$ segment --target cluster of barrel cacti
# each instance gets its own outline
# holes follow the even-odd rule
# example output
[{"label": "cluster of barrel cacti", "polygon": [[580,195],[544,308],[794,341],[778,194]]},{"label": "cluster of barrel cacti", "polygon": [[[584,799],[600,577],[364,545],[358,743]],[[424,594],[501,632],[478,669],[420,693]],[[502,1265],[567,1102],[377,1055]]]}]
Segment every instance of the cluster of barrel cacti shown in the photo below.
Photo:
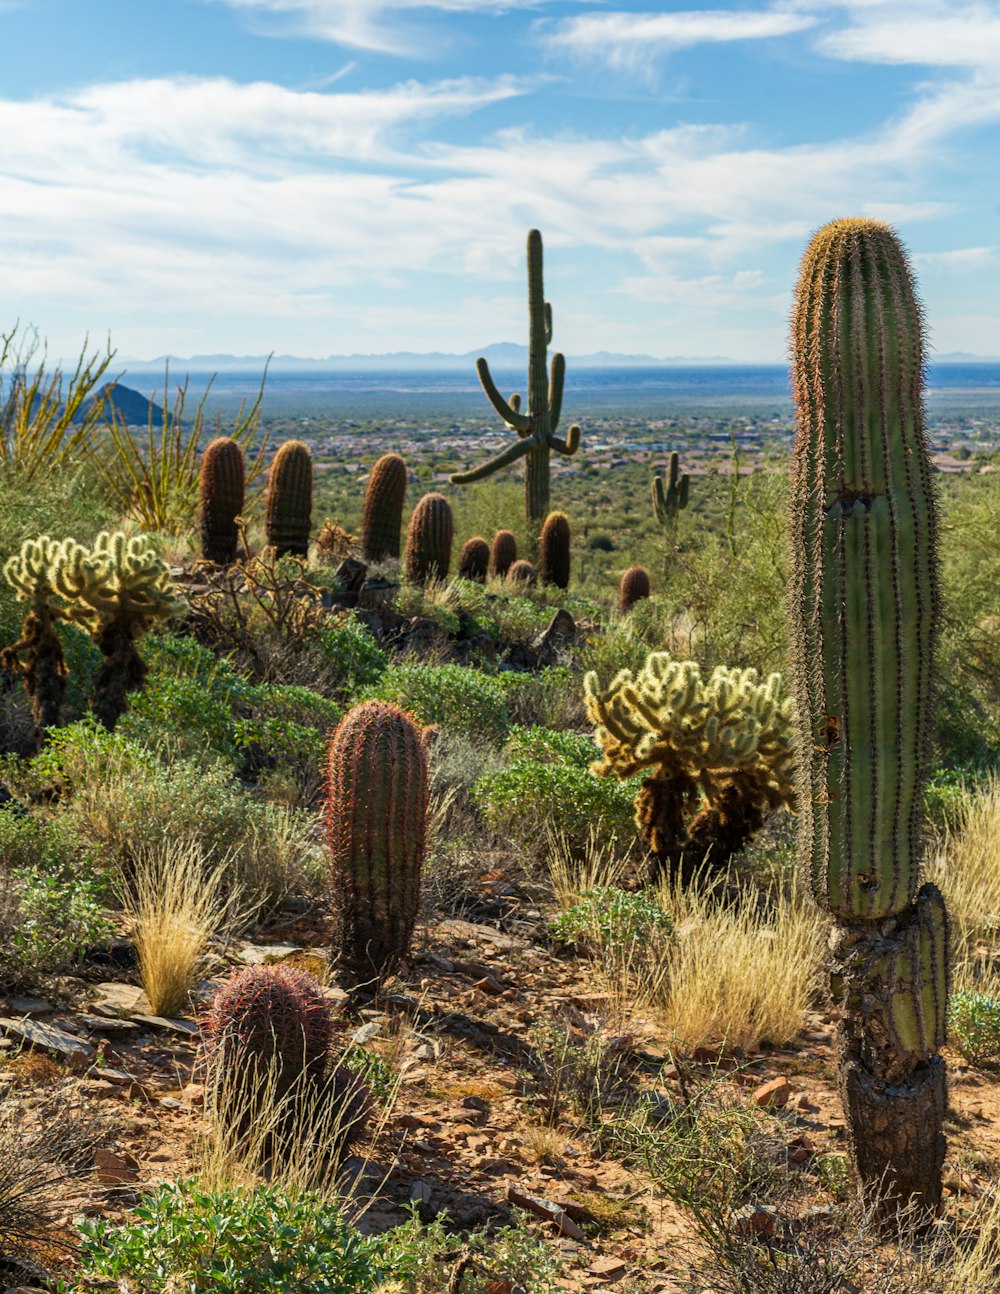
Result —
[{"label": "cluster of barrel cacti", "polygon": [[[245,464],[242,446],[231,438],[219,437],[207,446],[200,459],[199,508],[202,554],[206,560],[223,565],[233,562],[237,557],[238,523],[245,504]],[[290,555],[302,558],[307,557],[311,528],[313,484],[312,456],[307,444],[294,440],[283,443],[272,461],[268,476],[265,510],[265,542],[273,548],[278,557]]]},{"label": "cluster of barrel cacti", "polygon": [[58,724],[67,671],[55,625],[59,620],[79,626],[93,638],[104,659],[96,678],[92,706],[96,718],[110,730],[127,707],[127,693],[141,686],[147,671],[135,644],[158,621],[180,614],[187,606],[177,595],[168,569],[145,535],[127,537],[124,533],[101,532],[90,549],[71,538],[56,542],[47,536],[25,541],[19,554],[7,560],[3,573],[21,601],[30,603],[20,641],[4,650],[3,663],[23,675],[41,740],[45,728]]}]

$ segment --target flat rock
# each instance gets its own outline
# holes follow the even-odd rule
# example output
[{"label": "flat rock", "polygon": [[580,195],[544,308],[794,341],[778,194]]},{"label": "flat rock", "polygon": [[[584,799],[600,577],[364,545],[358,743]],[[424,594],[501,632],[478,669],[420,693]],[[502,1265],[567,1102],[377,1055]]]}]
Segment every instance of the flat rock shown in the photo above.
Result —
[{"label": "flat rock", "polygon": [[787,1077],[781,1076],[758,1087],[755,1091],[753,1097],[755,1104],[762,1108],[781,1108],[786,1105],[792,1093],[792,1087]]},{"label": "flat rock", "polygon": [[51,1012],[54,1007],[45,999],[33,997],[8,997],[7,1002],[7,1008],[14,1015],[36,1015]]},{"label": "flat rock", "polygon": [[590,1275],[600,1277],[607,1280],[617,1280],[627,1272],[627,1263],[622,1259],[610,1256],[596,1258],[587,1269]]},{"label": "flat rock", "polygon": [[586,1238],[583,1231],[566,1213],[560,1206],[551,1201],[520,1191],[511,1184],[506,1192],[508,1201],[531,1212],[536,1216],[554,1224],[562,1234],[573,1240],[582,1241]]},{"label": "flat rock", "polygon": [[289,944],[279,944],[261,945],[251,944],[244,947],[238,954],[239,960],[248,965],[265,965],[279,963],[292,955],[303,951],[302,946]]},{"label": "flat rock", "polygon": [[89,1058],[95,1055],[94,1047],[79,1038],[56,1027],[28,1019],[20,1020],[4,1019],[0,1018],[0,1028],[9,1036],[22,1039],[26,1044],[48,1051],[65,1062]]},{"label": "flat rock", "polygon": [[151,1005],[145,991],[140,987],[129,984],[113,982],[103,982],[97,985],[97,997],[93,1004],[93,1010],[99,1014],[114,1016],[130,1015],[134,1012],[149,1010]]},{"label": "flat rock", "polygon": [[177,1018],[170,1018],[149,1014],[130,1013],[132,1020],[158,1030],[175,1033],[186,1036],[196,1036],[198,1032],[198,1027],[193,1021]]},{"label": "flat rock", "polygon": [[436,926],[437,932],[451,938],[465,939],[475,942],[486,942],[501,950],[513,950],[525,947],[524,941],[505,934],[493,927],[469,922],[455,918],[450,918]]},{"label": "flat rock", "polygon": [[118,1017],[98,1015],[80,1014],[75,1018],[88,1032],[119,1035],[139,1032],[139,1026],[130,1020]]}]

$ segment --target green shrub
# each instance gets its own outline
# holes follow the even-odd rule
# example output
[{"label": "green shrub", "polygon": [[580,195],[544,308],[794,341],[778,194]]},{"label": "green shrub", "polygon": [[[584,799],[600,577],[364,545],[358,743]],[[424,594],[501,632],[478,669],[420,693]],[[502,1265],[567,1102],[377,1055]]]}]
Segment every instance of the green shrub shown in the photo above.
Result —
[{"label": "green shrub", "polygon": [[1000,999],[984,993],[965,988],[953,992],[949,1001],[949,1035],[964,1057],[971,1063],[976,1065],[1000,1059]]},{"label": "green shrub", "polygon": [[579,733],[571,731],[559,731],[539,726],[524,727],[516,725],[511,728],[504,752],[512,761],[531,760],[541,763],[565,763],[583,769],[589,769],[591,764],[600,758],[601,752],[590,733]]},{"label": "green shrub", "polygon": [[154,674],[132,698],[129,711],[119,720],[118,729],[154,751],[172,759],[207,753],[216,755],[233,765],[237,762],[236,741],[230,706],[198,678]]},{"label": "green shrub", "polygon": [[109,1278],[123,1294],[364,1294],[377,1288],[377,1242],[364,1238],[344,1220],[337,1209],[313,1194],[287,1195],[271,1185],[208,1191],[189,1181],[161,1185],[133,1209],[135,1221],[119,1226],[102,1220],[80,1224],[81,1243],[77,1281],[62,1287],[63,1294],[85,1293],[92,1278]]},{"label": "green shrub", "polygon": [[456,665],[428,665],[404,664],[388,668],[378,683],[367,689],[362,699],[389,700],[405,710],[421,723],[439,725],[444,731],[500,743],[507,733],[508,717],[505,693],[497,678],[475,670]]},{"label": "green shrub", "polygon": [[358,690],[375,683],[387,668],[387,659],[365,627],[353,618],[338,625],[314,632],[309,640],[329,675],[329,694],[340,702],[351,703]]},{"label": "green shrub", "polygon": [[11,871],[37,868],[47,875],[70,879],[81,876],[93,879],[99,867],[99,854],[87,846],[71,828],[65,818],[57,814],[50,816],[35,811],[25,812],[7,805],[0,807],[0,866]]},{"label": "green shrub", "polygon": [[505,671],[496,676],[507,697],[510,718],[513,723],[526,726],[537,725],[552,729],[581,727],[587,724],[579,672],[563,664],[528,673]]},{"label": "green shrub", "polygon": [[644,944],[654,935],[661,937],[672,932],[673,924],[668,914],[646,894],[625,892],[615,887],[599,887],[582,892],[579,903],[562,913],[550,923],[551,934],[559,941],[566,943],[584,943],[609,954],[620,954],[638,943]]},{"label": "green shrub", "polygon": [[99,890],[96,882],[83,878],[63,880],[35,868],[14,871],[11,878],[16,902],[16,915],[4,958],[14,975],[55,973],[70,970],[88,949],[109,939],[114,933],[114,927],[105,915],[98,897]]},{"label": "green shrub", "polygon": [[472,787],[472,796],[488,827],[524,846],[545,843],[548,827],[558,829],[573,847],[584,847],[592,832],[606,839],[616,838],[625,843],[635,838],[634,801],[637,789],[635,779],[625,782],[596,778],[585,769],[571,764],[540,763],[520,758],[501,771],[484,775]]}]

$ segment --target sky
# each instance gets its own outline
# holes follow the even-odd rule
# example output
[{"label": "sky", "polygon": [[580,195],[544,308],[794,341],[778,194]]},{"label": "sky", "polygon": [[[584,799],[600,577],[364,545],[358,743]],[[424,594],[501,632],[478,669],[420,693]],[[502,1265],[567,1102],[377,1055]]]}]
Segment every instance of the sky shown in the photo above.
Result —
[{"label": "sky", "polygon": [[0,0],[0,332],[34,327],[57,358],[110,339],[122,359],[214,353],[306,355],[474,350],[497,341],[527,342],[525,233],[541,230],[555,347],[572,356],[600,351],[773,363],[787,360],[787,321],[799,260],[812,232],[830,219],[864,214],[891,222],[911,253],[935,351],[1000,356],[1000,0],[714,0],[708,4],[623,0]]}]

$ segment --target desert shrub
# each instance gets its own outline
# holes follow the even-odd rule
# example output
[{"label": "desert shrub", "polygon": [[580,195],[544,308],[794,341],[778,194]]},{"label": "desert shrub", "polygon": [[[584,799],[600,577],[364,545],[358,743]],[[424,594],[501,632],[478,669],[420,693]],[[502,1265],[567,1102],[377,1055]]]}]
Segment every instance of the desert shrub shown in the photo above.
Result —
[{"label": "desert shrub", "polygon": [[102,1220],[80,1224],[79,1276],[64,1294],[86,1293],[90,1279],[109,1278],[123,1294],[161,1294],[183,1290],[187,1294],[349,1294],[375,1290],[378,1277],[376,1245],[347,1224],[338,1209],[312,1194],[287,1195],[274,1185],[206,1191],[191,1180],[161,1185],[133,1209],[134,1222],[115,1224]]},{"label": "desert shrub", "polygon": [[511,593],[511,584],[506,581],[489,580],[487,591],[496,595],[494,601],[490,603],[489,615],[495,627],[498,640],[505,644],[528,644],[547,627],[553,613],[543,602],[527,597],[519,590],[516,595]]},{"label": "desert shrub", "polygon": [[638,945],[648,945],[654,941],[653,937],[668,935],[673,932],[673,924],[669,916],[655,901],[643,892],[627,892],[615,887],[599,887],[582,892],[578,903],[558,915],[550,924],[550,932],[559,942],[588,944],[604,953],[618,953]]},{"label": "desert shrub", "polygon": [[202,680],[193,677],[153,674],[131,702],[129,712],[118,722],[119,729],[155,751],[173,758],[209,753],[235,765],[237,756],[230,706]]},{"label": "desert shrub", "polygon": [[969,987],[961,987],[951,994],[948,1006],[949,1036],[963,1056],[971,1063],[976,1065],[1000,1059],[1000,998],[990,993],[979,991]]},{"label": "desert shrub", "polygon": [[421,723],[438,725],[447,732],[499,743],[504,739],[508,726],[507,704],[503,688],[494,676],[456,665],[428,665],[404,664],[390,667],[377,683],[367,689],[362,699],[384,700],[395,703]]},{"label": "desert shrub", "polygon": [[582,849],[592,829],[627,844],[635,838],[634,805],[637,784],[595,778],[585,769],[573,764],[540,763],[529,759],[518,759],[500,771],[484,775],[474,785],[472,795],[487,826],[522,846],[534,849],[545,845],[548,828],[557,829]]},{"label": "desert shrub", "polygon": [[526,726],[538,725],[552,729],[575,728],[586,725],[586,712],[581,698],[578,674],[568,666],[560,664],[529,673],[502,671],[497,677],[507,697],[510,717],[513,723]]},{"label": "desert shrub", "polygon": [[99,884],[86,878],[60,879],[36,867],[13,871],[11,879],[16,905],[16,914],[5,951],[5,960],[12,974],[18,977],[67,971],[77,964],[87,950],[109,939],[114,933],[114,927],[106,915],[101,903]]},{"label": "desert shrub", "polygon": [[505,748],[505,753],[510,760],[533,760],[540,763],[563,763],[586,769],[600,757],[600,751],[590,733],[579,733],[565,730],[559,731],[540,726],[525,727],[516,724],[511,728]]},{"label": "desert shrub", "polygon": [[9,805],[0,806],[0,858],[3,868],[12,871],[36,868],[45,874],[63,879],[82,877],[93,880],[99,871],[100,856],[82,841],[62,816],[35,811],[27,812]]},{"label": "desert shrub", "polygon": [[387,659],[365,627],[352,617],[337,625],[315,631],[310,637],[310,646],[317,655],[329,681],[328,695],[343,703],[351,703],[359,690],[372,685],[381,677],[387,666]]}]

